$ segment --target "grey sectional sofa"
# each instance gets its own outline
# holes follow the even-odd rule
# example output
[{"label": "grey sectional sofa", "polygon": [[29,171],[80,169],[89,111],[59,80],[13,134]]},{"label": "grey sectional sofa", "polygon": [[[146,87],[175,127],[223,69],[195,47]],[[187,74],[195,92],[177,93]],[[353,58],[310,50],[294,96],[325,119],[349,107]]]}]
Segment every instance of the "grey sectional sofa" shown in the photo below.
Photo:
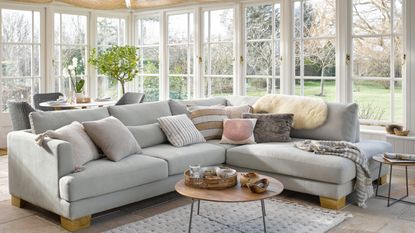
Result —
[{"label": "grey sectional sofa", "polygon": [[[329,208],[341,208],[345,203],[345,197],[353,192],[353,186],[356,173],[355,164],[349,160],[341,157],[314,154],[294,148],[292,143],[266,143],[236,146],[219,144],[218,140],[177,148],[169,144],[157,123],[157,118],[186,112],[181,106],[174,102],[162,101],[149,103],[119,106],[89,110],[75,110],[32,113],[30,117],[33,133],[25,131],[13,132],[8,135],[9,167],[9,181],[13,204],[19,206],[25,201],[44,208],[61,216],[62,226],[72,231],[88,226],[92,214],[173,191],[175,183],[181,179],[183,171],[191,164],[200,164],[204,166],[223,164],[242,170],[254,170],[274,176],[282,182],[286,189],[320,196],[321,206]],[[46,140],[46,148],[39,147],[35,142],[36,135],[50,129],[56,129],[75,121],[86,121],[102,119],[109,116],[114,116],[123,122],[131,131],[143,149],[143,154],[132,155],[116,163],[104,158],[86,163],[84,171],[74,173],[74,164],[71,158],[71,144],[57,140]],[[293,141],[303,138],[330,140],[344,140],[355,142],[365,156],[370,157],[376,154],[391,151],[391,145],[381,141],[359,141],[359,128],[356,105],[329,104],[329,115],[325,124],[318,129],[306,131],[292,131]],[[182,102],[187,104],[210,105],[232,105],[253,104],[257,97],[217,97],[213,98]],[[371,174],[377,177],[379,165],[370,161]],[[381,171],[381,176],[386,176],[387,169]]]}]

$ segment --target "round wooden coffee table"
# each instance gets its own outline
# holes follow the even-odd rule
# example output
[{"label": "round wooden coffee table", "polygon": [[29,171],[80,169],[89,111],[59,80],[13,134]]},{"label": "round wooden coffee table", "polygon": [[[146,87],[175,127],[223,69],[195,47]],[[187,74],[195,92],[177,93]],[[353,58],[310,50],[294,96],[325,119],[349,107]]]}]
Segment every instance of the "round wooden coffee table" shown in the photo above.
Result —
[{"label": "round wooden coffee table", "polygon": [[191,229],[192,219],[195,199],[197,202],[197,215],[199,215],[200,205],[200,201],[226,202],[231,203],[239,202],[243,202],[260,201],[261,203],[262,215],[264,230],[266,233],[266,223],[265,219],[266,213],[264,200],[272,197],[276,196],[282,192],[284,188],[282,183],[275,179],[271,177],[263,175],[258,175],[262,178],[267,178],[269,181],[269,186],[267,191],[261,194],[256,194],[251,192],[248,188],[240,186],[239,182],[239,178],[240,174],[238,172],[238,184],[231,188],[221,190],[217,190],[201,189],[195,188],[185,185],[184,179],[180,180],[175,186],[175,190],[180,194],[187,197],[192,198],[191,208],[190,215],[188,231],[190,233]]}]

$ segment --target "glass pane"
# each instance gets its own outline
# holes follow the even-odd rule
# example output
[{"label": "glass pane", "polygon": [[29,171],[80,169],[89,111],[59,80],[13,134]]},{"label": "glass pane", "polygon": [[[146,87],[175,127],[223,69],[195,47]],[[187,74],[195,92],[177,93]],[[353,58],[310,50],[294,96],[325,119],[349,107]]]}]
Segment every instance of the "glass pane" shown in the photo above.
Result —
[{"label": "glass pane", "polygon": [[233,73],[233,44],[231,43],[228,43],[224,44],[211,44],[211,74],[216,75],[232,75]]},{"label": "glass pane", "polygon": [[2,111],[7,111],[7,101],[9,100],[24,101],[31,103],[31,97],[33,93],[32,92],[32,79],[2,79],[1,82],[1,91],[2,89],[1,96],[3,105],[2,107]]},{"label": "glass pane", "polygon": [[400,78],[402,78],[402,74],[403,70],[402,71],[403,57],[403,44],[402,37],[395,37],[394,42],[395,40],[395,52],[394,69],[395,77]]},{"label": "glass pane", "polygon": [[2,42],[28,43],[32,43],[32,11],[28,11],[3,9],[1,11],[2,16],[1,20],[2,24]]},{"label": "glass pane", "polygon": [[276,94],[280,93],[281,86],[280,83],[281,85],[280,78],[279,76],[278,78],[274,79],[275,91]]},{"label": "glass pane", "polygon": [[325,76],[334,77],[335,75],[335,44],[334,40],[304,40],[304,76],[321,76],[321,77]]},{"label": "glass pane", "polygon": [[53,62],[53,72],[55,76],[59,76],[61,75],[60,70],[60,46],[54,46],[54,53],[53,57],[54,55]]},{"label": "glass pane", "polygon": [[119,45],[124,45],[126,44],[125,39],[126,41],[126,28],[125,28],[126,26],[125,21],[124,19],[120,19],[119,37]]},{"label": "glass pane", "polygon": [[403,13],[402,5],[403,7],[402,1],[404,0],[394,0],[394,32],[402,34],[403,30]]},{"label": "glass pane", "polygon": [[247,75],[272,75],[272,46],[273,48],[272,42],[265,41],[267,42],[251,42],[247,43]]},{"label": "glass pane", "polygon": [[101,98],[111,97],[111,99],[116,100],[118,99],[118,83],[115,79],[111,79],[107,77],[103,76],[98,76],[98,91],[97,95],[100,99]]},{"label": "glass pane", "polygon": [[33,67],[32,76],[40,76],[40,45],[36,46],[33,46]]},{"label": "glass pane", "polygon": [[263,95],[271,93],[272,86],[271,79],[269,78],[246,78],[246,95],[249,96],[263,96]]},{"label": "glass pane", "polygon": [[143,18],[139,19],[138,27],[138,41],[139,45],[148,45],[159,44],[160,40],[160,27],[159,18],[157,17],[145,17],[147,18]]},{"label": "glass pane", "polygon": [[179,15],[172,15],[168,17],[168,42],[169,44],[178,43],[184,43],[188,42],[189,38],[187,37],[189,36],[188,31],[188,14],[181,14]]},{"label": "glass pane", "polygon": [[232,95],[233,93],[233,78],[229,78],[209,77],[205,77],[204,80],[204,95],[205,97],[216,96],[223,96]]},{"label": "glass pane", "polygon": [[336,11],[335,0],[308,0],[303,2],[303,16],[304,21],[303,25],[304,29],[303,33],[303,37],[316,37],[331,36],[335,36],[336,32]]},{"label": "glass pane", "polygon": [[389,91],[390,84],[390,80],[378,81],[355,80],[353,83],[353,96],[354,100],[359,106],[359,118],[369,120],[379,120],[390,121],[390,111],[391,107],[390,98],[390,89]]},{"label": "glass pane", "polygon": [[96,44],[99,45],[118,45],[119,43],[119,20],[118,18],[114,18],[98,17],[97,20],[97,39]]},{"label": "glass pane", "polygon": [[176,76],[174,77],[169,77],[169,98],[174,99],[188,99],[192,97],[193,81],[193,77],[183,76]]},{"label": "glass pane", "polygon": [[296,38],[300,38],[301,36],[302,29],[301,26],[302,17],[301,8],[301,2],[299,1],[295,1],[294,4],[294,37]]},{"label": "glass pane", "polygon": [[143,84],[143,90],[145,94],[145,102],[158,101],[159,99],[159,77],[149,76],[144,76],[143,78],[142,76]]},{"label": "glass pane", "polygon": [[54,16],[54,41],[56,44],[60,43],[60,20],[61,14],[57,13],[55,13]]},{"label": "glass pane", "polygon": [[294,44],[294,53],[295,71],[295,76],[298,77],[301,75],[301,42],[299,41],[295,41]]},{"label": "glass pane", "polygon": [[271,39],[272,35],[272,23],[273,25],[272,19],[273,5],[262,5],[256,6],[247,7],[245,11],[246,23],[245,28],[246,32],[246,36],[248,40],[259,39]]},{"label": "glass pane", "polygon": [[170,74],[187,74],[188,72],[187,66],[188,62],[187,60],[188,54],[188,50],[187,46],[173,46],[169,47],[169,70]]},{"label": "glass pane", "polygon": [[2,68],[2,72],[3,76],[15,77],[18,76],[31,76],[31,46],[27,45],[8,45],[3,45],[1,62]]},{"label": "glass pane", "polygon": [[33,14],[33,19],[34,23],[33,30],[34,30],[33,35],[33,42],[36,43],[40,43],[40,12],[34,11]]},{"label": "glass pane", "polygon": [[76,63],[75,69],[75,73],[77,76],[86,74],[86,70],[85,61],[86,61],[85,56],[85,47],[73,46],[62,46],[62,72],[66,72],[63,70],[66,70],[70,65],[74,65],[74,60],[76,60],[75,65]]},{"label": "glass pane", "polygon": [[353,34],[357,35],[361,35],[363,34],[367,35],[382,34],[390,34],[391,27],[390,22],[391,17],[390,10],[391,4],[391,0],[353,0],[352,6],[353,10]]},{"label": "glass pane", "polygon": [[159,48],[157,47],[143,47],[145,48],[141,48],[143,56],[143,57],[140,58],[142,63],[143,68],[143,72],[146,74],[158,74],[159,72]]},{"label": "glass pane", "polygon": [[276,40],[275,43],[275,75],[278,76],[280,75],[280,71],[281,61],[280,56],[281,58],[280,47],[280,40]]},{"label": "glass pane", "polygon": [[404,115],[404,110],[403,103],[404,105],[403,96],[402,81],[395,81],[394,98],[394,107],[393,122],[401,123],[405,122],[403,121]]},{"label": "glass pane", "polygon": [[86,44],[87,42],[87,18],[86,16],[78,15],[62,14],[62,39],[61,43],[64,44]]},{"label": "glass pane", "polygon": [[210,41],[232,41],[233,39],[233,10],[231,9],[222,9],[224,10],[220,10],[212,11],[210,13]]},{"label": "glass pane", "polygon": [[336,92],[335,80],[326,80],[322,79],[320,80],[316,79],[310,80],[306,79],[305,81],[304,79],[304,95],[306,96],[315,97],[319,97],[325,100],[326,101],[335,101],[336,99],[336,95],[335,90]]},{"label": "glass pane", "polygon": [[378,38],[353,38],[353,75],[360,77],[390,77],[390,39],[382,37]]},{"label": "glass pane", "polygon": [[191,13],[189,15],[189,36],[190,40],[188,41],[193,42],[194,42],[194,35],[195,33],[194,30],[195,32],[194,27],[194,21],[195,23],[194,15],[195,14]]},{"label": "glass pane", "polygon": [[281,13],[281,9],[280,4],[275,4],[275,11],[274,9],[275,13],[275,36],[276,38],[280,38],[280,27]]}]

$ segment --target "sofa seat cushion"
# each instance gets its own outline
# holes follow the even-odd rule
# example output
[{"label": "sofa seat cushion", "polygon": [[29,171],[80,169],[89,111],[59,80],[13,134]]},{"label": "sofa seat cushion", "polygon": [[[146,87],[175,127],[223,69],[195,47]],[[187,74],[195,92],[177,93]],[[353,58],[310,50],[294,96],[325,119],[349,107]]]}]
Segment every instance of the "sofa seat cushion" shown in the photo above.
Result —
[{"label": "sofa seat cushion", "polygon": [[[367,141],[362,141],[354,144],[358,147],[365,157],[370,158],[376,155],[385,153],[386,152],[393,152],[393,149],[391,144],[387,142],[383,141],[371,140],[365,140]],[[371,159],[369,161],[369,168],[372,172],[373,173],[373,171],[377,171],[378,166],[379,168],[379,163]],[[378,174],[376,173],[377,174],[371,174],[372,178],[377,178]]]},{"label": "sofa seat cushion", "polygon": [[77,173],[73,173],[60,178],[59,183],[60,195],[62,199],[70,202],[101,195],[129,188],[157,181],[168,177],[168,169],[167,162],[164,160],[141,154],[136,154],[127,157],[117,162],[114,162],[107,159],[103,159],[92,161],[84,165],[85,170]]},{"label": "sofa seat cushion", "polygon": [[178,148],[173,146],[170,144],[162,144],[151,147],[144,148],[143,151],[144,154],[156,157],[167,161],[168,165],[168,174],[173,175],[182,173],[191,165],[199,164],[202,166],[208,166],[221,164],[225,162],[225,149],[222,147],[214,145],[207,143],[200,143],[186,146]]},{"label": "sofa seat cushion", "polygon": [[220,140],[215,139],[213,140],[208,140],[207,143],[218,146],[223,147],[225,149],[230,149],[235,147],[239,145],[225,144],[220,143]]}]

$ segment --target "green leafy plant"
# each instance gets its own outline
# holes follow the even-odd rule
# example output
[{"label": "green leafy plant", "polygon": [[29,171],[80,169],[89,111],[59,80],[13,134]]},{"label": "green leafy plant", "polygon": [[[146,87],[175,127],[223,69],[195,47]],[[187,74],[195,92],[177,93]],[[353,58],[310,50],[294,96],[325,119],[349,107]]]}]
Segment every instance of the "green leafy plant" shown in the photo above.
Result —
[{"label": "green leafy plant", "polygon": [[107,76],[120,82],[122,89],[122,93],[125,94],[125,83],[133,80],[139,71],[138,65],[139,61],[139,57],[137,54],[138,48],[131,46],[113,46],[102,52],[99,52],[94,48],[90,54],[88,62],[99,70],[99,72]]},{"label": "green leafy plant", "polygon": [[73,88],[74,88],[75,93],[82,93],[85,84],[85,80],[81,78],[78,78],[76,73],[78,66],[78,59],[75,57],[73,57],[72,60],[72,64],[66,66],[64,70],[64,76],[69,77],[71,83]]}]

